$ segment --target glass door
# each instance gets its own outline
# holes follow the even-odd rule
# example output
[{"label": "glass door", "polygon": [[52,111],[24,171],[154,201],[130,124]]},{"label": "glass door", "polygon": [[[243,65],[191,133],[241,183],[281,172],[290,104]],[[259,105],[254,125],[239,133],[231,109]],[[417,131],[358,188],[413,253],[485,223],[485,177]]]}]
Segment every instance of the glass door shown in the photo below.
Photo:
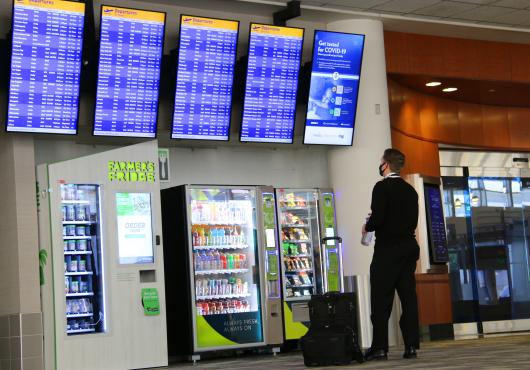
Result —
[{"label": "glass door", "polygon": [[67,335],[75,335],[102,332],[106,332],[105,323],[104,281],[102,265],[102,255],[100,217],[100,190],[98,185],[76,184],[61,184],[61,200],[64,252],[64,269],[66,312],[66,329]]},{"label": "glass door", "polygon": [[[189,193],[191,240],[193,259],[193,285],[195,296],[197,346],[204,347],[263,342],[261,307],[256,209],[256,189],[206,188],[190,188]],[[218,333],[209,332],[213,329]]]},{"label": "glass door", "polygon": [[453,296],[453,311],[456,322],[480,322],[514,320],[530,318],[529,241],[528,218],[530,214],[526,208],[530,202],[530,192],[523,181],[517,178],[444,178],[445,206],[450,252],[450,274]]},{"label": "glass door", "polygon": [[316,268],[315,252],[319,251],[319,227],[317,201],[319,195],[313,190],[306,191],[302,190],[278,189],[278,206],[280,230],[280,237],[282,256],[283,285],[284,301],[309,300],[312,294],[316,294],[322,290],[322,272]]}]

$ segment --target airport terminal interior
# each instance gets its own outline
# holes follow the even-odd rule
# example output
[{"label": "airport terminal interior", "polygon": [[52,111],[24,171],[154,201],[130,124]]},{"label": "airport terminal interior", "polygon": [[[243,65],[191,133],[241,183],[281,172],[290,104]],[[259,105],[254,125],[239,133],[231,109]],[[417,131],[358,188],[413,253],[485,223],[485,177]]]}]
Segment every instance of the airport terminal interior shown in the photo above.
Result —
[{"label": "airport terminal interior", "polygon": [[[345,322],[327,325],[346,339],[347,361],[323,359],[321,364],[342,364],[344,368],[389,369],[530,369],[530,0],[4,0],[0,2],[0,190],[0,370],[259,369],[304,369],[309,363],[308,344],[318,333],[316,301],[336,296],[348,303]],[[405,344],[400,330],[401,302],[396,294],[388,326],[390,350],[386,361],[356,362],[354,343],[364,352],[372,343],[370,267],[377,239],[361,230],[370,213],[372,189],[382,178],[377,168],[387,147],[402,151],[406,162],[399,175],[418,193],[418,220],[415,236],[420,251],[414,272],[421,345],[416,359],[402,359]]]}]

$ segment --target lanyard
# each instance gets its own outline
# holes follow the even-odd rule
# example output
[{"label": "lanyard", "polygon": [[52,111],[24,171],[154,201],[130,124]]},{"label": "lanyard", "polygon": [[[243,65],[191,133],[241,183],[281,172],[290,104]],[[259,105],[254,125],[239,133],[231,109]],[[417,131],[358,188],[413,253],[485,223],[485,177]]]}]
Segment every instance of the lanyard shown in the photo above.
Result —
[{"label": "lanyard", "polygon": [[394,173],[390,173],[384,178],[400,178],[400,176],[398,174]]}]

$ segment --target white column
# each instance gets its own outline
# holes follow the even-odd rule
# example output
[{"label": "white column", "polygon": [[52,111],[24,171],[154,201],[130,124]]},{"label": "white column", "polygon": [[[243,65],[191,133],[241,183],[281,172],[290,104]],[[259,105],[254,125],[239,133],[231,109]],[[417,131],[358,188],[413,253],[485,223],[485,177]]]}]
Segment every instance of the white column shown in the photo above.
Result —
[{"label": "white column", "polygon": [[[339,235],[344,239],[344,267],[346,276],[356,276],[359,294],[360,332],[363,348],[371,345],[372,333],[370,317],[369,268],[374,248],[360,245],[361,227],[370,209],[371,190],[376,182],[381,179],[378,173],[378,168],[383,151],[391,145],[391,139],[386,72],[383,26],[379,20],[359,19],[351,19],[334,22],[327,25],[328,30],[366,35],[364,48],[356,122],[354,132],[353,147],[331,149],[328,158],[331,183],[336,194],[336,209]],[[395,326],[390,322],[390,344],[396,344]]]}]

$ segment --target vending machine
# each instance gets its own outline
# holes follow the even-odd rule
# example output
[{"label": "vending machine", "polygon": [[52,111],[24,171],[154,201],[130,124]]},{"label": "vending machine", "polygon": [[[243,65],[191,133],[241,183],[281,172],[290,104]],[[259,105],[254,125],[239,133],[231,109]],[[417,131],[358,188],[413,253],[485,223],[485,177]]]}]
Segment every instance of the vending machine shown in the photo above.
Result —
[{"label": "vending machine", "polygon": [[165,245],[165,256],[168,339],[168,350],[170,355],[188,355],[194,362],[207,352],[271,346],[276,352],[283,339],[282,328],[278,246],[276,228],[274,188],[268,187],[220,186],[204,186],[185,185],[162,190],[163,225]]},{"label": "vending machine", "polygon": [[342,247],[332,240],[326,241],[325,245],[321,244],[323,237],[336,237],[336,226],[334,204],[334,195],[331,190],[317,189],[292,189],[278,188],[276,192],[280,245],[283,306],[284,336],[286,340],[299,339],[307,333],[309,325],[309,313],[308,302],[312,295],[324,293],[330,291],[343,291]]},{"label": "vending machine", "polygon": [[164,286],[163,253],[161,241],[160,190],[156,172],[157,156],[157,145],[154,141],[70,160],[37,166],[37,177],[39,233],[41,265],[41,294],[44,334],[45,370],[87,370],[98,369],[119,370],[163,366],[167,366],[166,329],[164,305]]}]

